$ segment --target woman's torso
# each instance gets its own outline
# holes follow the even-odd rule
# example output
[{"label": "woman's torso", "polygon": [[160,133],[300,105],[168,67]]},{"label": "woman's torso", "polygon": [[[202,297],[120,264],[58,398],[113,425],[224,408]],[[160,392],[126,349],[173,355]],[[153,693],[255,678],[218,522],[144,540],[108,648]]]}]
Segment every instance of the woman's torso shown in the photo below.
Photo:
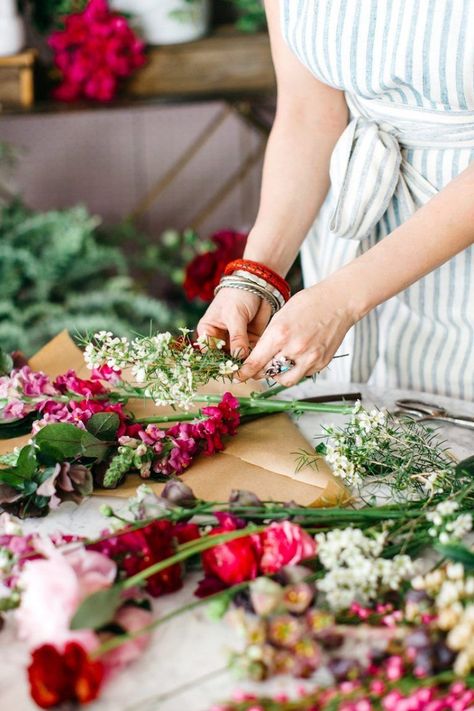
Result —
[{"label": "woman's torso", "polygon": [[[359,117],[378,126],[387,124],[387,130],[397,136],[403,163],[436,191],[441,189],[474,160],[474,0],[281,0],[283,34],[291,49],[319,80],[346,92],[352,118]],[[472,247],[381,307],[353,331],[342,348],[353,357],[335,361],[331,376],[442,393],[472,399],[474,395],[472,368],[474,340],[474,253]],[[369,234],[350,239],[329,234],[331,217],[338,196],[331,191],[303,251],[306,276],[309,281],[320,280],[389,233],[408,217],[401,204],[403,193],[400,183],[382,217]]]}]

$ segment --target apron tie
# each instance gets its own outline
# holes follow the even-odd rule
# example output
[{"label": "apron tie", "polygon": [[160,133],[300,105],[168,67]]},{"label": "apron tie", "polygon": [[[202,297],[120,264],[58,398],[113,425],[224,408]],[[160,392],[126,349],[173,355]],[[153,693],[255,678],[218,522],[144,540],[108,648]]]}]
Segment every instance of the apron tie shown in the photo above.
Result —
[{"label": "apron tie", "polygon": [[374,230],[395,196],[397,196],[401,222],[406,221],[422,205],[439,191],[403,158],[401,142],[390,124],[359,116],[352,119],[340,137],[333,151],[330,166],[330,174],[332,190],[335,198],[335,207],[330,216],[329,229],[334,236],[350,239],[362,240]]}]

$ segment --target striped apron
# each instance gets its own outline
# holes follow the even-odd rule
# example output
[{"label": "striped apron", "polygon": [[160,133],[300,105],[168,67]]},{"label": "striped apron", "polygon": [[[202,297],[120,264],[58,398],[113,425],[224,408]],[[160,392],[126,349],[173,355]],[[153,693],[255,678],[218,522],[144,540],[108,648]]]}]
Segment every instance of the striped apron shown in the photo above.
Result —
[{"label": "striped apron", "polygon": [[[350,122],[334,148],[330,167],[331,189],[301,250],[306,285],[311,285],[321,280],[380,241],[401,224],[474,160],[474,0],[280,0],[283,35],[292,50],[319,80],[344,91],[350,112]],[[350,331],[339,351],[351,356],[334,361],[323,376],[328,379],[364,382],[380,386],[413,389],[474,400],[474,250],[473,246],[370,313]]]}]

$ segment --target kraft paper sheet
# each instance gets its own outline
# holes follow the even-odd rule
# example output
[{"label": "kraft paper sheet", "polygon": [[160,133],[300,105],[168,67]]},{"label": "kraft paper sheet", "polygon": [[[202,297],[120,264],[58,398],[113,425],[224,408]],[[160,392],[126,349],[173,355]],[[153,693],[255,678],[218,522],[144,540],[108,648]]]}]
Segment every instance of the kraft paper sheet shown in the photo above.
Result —
[{"label": "kraft paper sheet", "polygon": [[[196,496],[205,500],[226,501],[233,489],[244,489],[251,490],[264,500],[292,501],[305,506],[324,506],[341,504],[348,499],[348,492],[333,475],[324,460],[320,459],[317,469],[307,467],[296,472],[296,452],[303,449],[310,450],[311,446],[286,414],[278,414],[258,419],[240,427],[237,436],[227,441],[225,451],[209,457],[200,456],[181,477],[193,490]],[[82,378],[90,375],[81,353],[67,333],[63,332],[51,341],[30,360],[31,367],[55,377],[69,369],[74,369]],[[260,387],[257,383],[233,384],[211,383],[205,388],[206,392],[219,393],[229,389],[236,395],[246,396]],[[137,475],[129,475],[126,482],[116,490],[97,490],[94,495],[125,497],[133,496],[137,486],[144,481]],[[130,401],[128,408],[138,417],[155,414],[170,414],[170,408],[158,408],[149,401]],[[0,440],[0,453],[11,452],[14,447],[24,445],[29,439],[29,435],[8,440]],[[145,481],[158,493],[162,490],[164,483]]]}]

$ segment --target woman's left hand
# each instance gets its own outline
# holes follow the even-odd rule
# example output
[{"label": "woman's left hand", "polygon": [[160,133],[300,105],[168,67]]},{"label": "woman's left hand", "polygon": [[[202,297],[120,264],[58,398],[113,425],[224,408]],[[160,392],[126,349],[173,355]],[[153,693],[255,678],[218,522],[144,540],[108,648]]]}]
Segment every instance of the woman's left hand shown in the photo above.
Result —
[{"label": "woman's left hand", "polygon": [[321,370],[330,363],[346,334],[358,319],[351,294],[351,290],[348,284],[342,285],[340,280],[333,281],[329,278],[316,285],[297,293],[272,319],[252,352],[243,365],[237,376],[242,380],[264,377],[266,368],[274,357],[283,356],[295,362],[295,366],[289,371],[276,377],[279,383],[288,387],[294,385],[304,377],[312,375]]}]

